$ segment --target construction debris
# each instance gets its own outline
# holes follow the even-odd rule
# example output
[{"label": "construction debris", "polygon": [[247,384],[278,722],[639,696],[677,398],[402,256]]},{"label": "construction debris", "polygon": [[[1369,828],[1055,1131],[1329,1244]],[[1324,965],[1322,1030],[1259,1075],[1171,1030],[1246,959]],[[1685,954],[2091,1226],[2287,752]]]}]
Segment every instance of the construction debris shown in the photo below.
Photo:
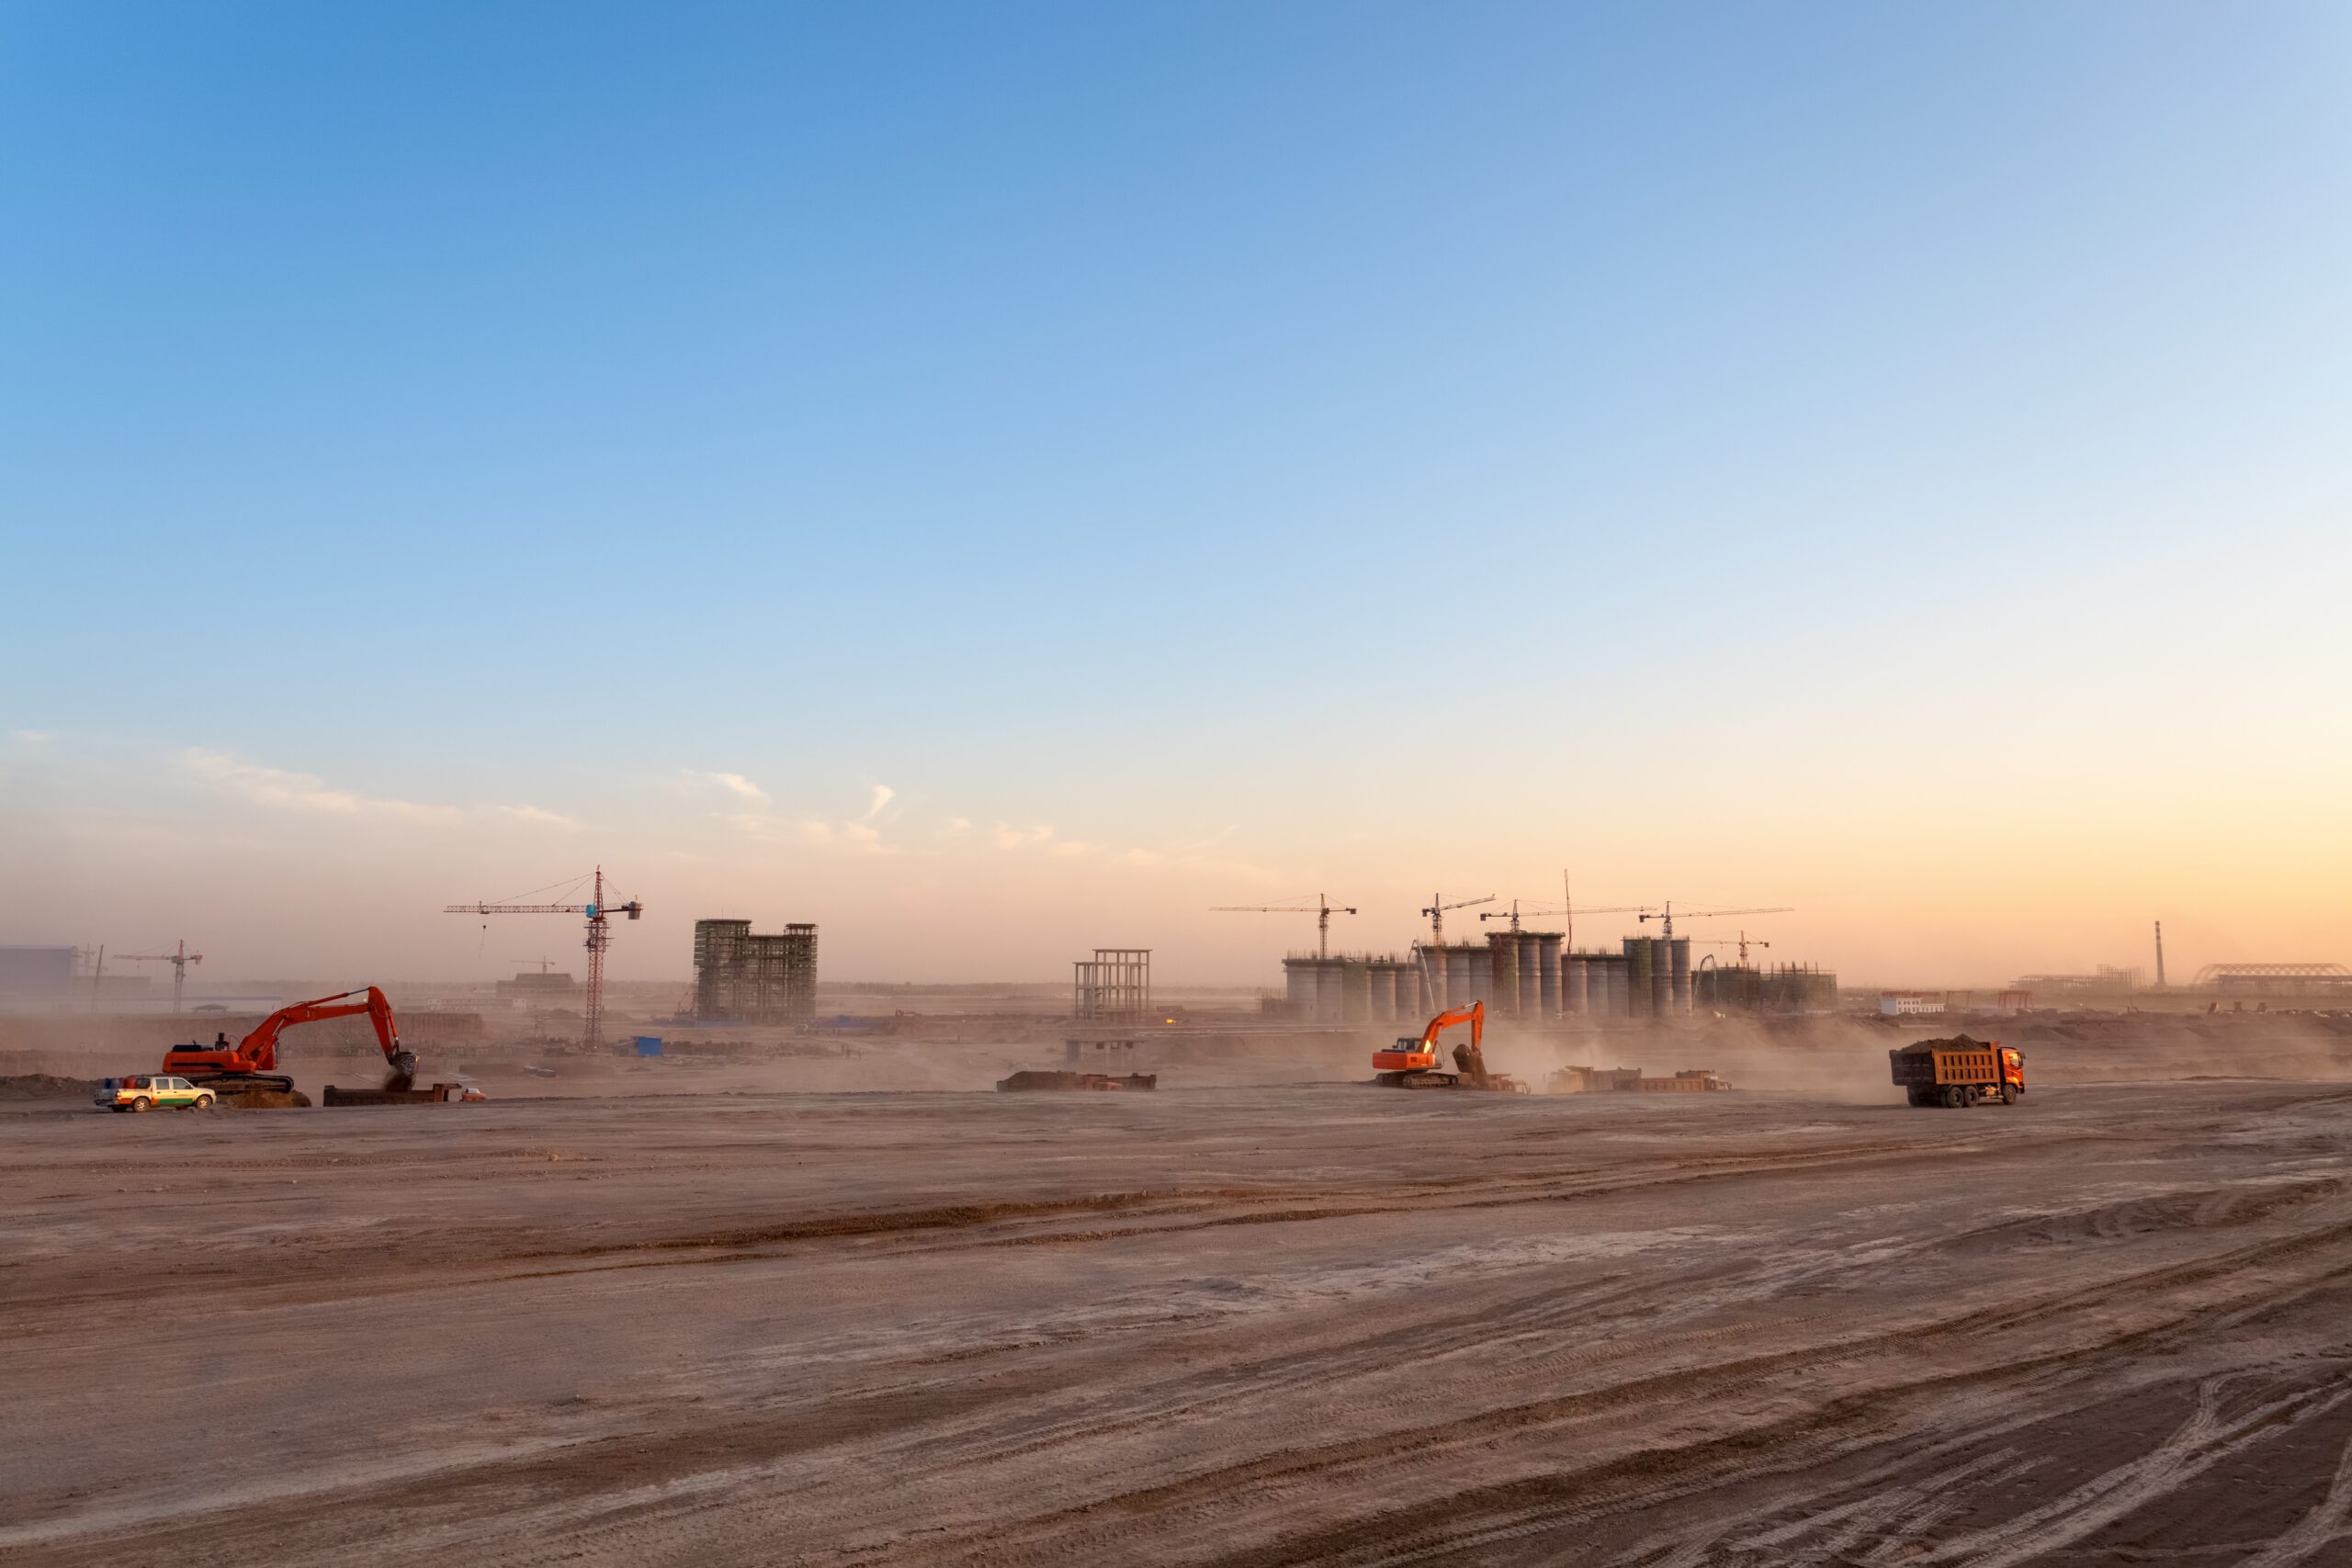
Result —
[{"label": "construction debris", "polygon": [[436,1083],[427,1088],[392,1089],[342,1089],[329,1084],[323,1091],[323,1104],[327,1107],[407,1105],[437,1103],[482,1102],[488,1098],[481,1091],[460,1083]]},{"label": "construction debris", "polygon": [[1136,1073],[1119,1076],[1102,1074],[1048,1070],[1022,1070],[997,1083],[999,1092],[1041,1091],[1091,1091],[1156,1090],[1157,1074]]},{"label": "construction debris", "polygon": [[1579,1066],[1566,1066],[1555,1070],[1546,1081],[1547,1093],[1637,1092],[1715,1092],[1730,1089],[1730,1084],[1710,1069],[1684,1069],[1668,1077],[1646,1077],[1639,1068],[1600,1068]]}]

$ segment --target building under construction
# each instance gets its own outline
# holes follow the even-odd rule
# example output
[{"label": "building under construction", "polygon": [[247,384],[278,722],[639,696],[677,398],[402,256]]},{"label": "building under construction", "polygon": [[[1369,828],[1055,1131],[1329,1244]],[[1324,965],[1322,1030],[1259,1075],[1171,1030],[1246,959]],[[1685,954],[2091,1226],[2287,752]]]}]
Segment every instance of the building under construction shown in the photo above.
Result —
[{"label": "building under construction", "polygon": [[694,958],[696,975],[695,1013],[698,1019],[765,1024],[805,1024],[815,1018],[818,927],[812,923],[788,923],[781,933],[754,934],[750,920],[703,919],[695,924]]},{"label": "building under construction", "polygon": [[1150,1015],[1150,949],[1095,949],[1091,960],[1074,961],[1074,1018],[1086,1022],[1119,1024],[1141,1021]]},{"label": "building under construction", "polygon": [[1483,1002],[1490,1017],[1541,1023],[1686,1017],[1696,1009],[1763,1012],[1828,1012],[1838,1008],[1837,976],[1811,966],[1782,964],[1765,971],[1721,969],[1710,963],[1693,972],[1689,938],[1626,936],[1617,951],[1566,951],[1563,932],[1522,931],[1489,932],[1484,942],[1417,946],[1410,954],[1293,955],[1285,959],[1285,1012],[1295,1019],[1328,1023],[1416,1021],[1436,1011]]}]

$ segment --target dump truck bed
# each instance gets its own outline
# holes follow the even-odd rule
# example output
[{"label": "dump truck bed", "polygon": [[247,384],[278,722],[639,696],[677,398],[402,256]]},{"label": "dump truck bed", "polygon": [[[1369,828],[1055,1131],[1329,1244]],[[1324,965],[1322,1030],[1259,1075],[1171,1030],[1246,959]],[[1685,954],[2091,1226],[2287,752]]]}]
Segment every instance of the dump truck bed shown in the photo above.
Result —
[{"label": "dump truck bed", "polygon": [[1959,1042],[1923,1043],[1889,1051],[1893,1083],[1905,1089],[1960,1085],[1995,1085],[2000,1081],[2000,1056],[1997,1043]]}]

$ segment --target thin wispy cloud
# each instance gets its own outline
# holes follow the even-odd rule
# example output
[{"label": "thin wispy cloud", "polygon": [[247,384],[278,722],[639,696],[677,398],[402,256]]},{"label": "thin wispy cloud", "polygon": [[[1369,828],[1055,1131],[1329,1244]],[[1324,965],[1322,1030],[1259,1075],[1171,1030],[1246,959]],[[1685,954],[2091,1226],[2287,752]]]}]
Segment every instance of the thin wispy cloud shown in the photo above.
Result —
[{"label": "thin wispy cloud", "polygon": [[770,795],[747,777],[737,773],[685,771],[685,778],[731,798],[729,807],[712,815],[747,839],[760,843],[868,854],[899,854],[901,848],[887,841],[874,820],[896,795],[888,785],[874,784],[866,810],[857,818],[834,819],[778,812]]},{"label": "thin wispy cloud", "polygon": [[[1063,838],[1048,824],[1018,827],[999,820],[988,838],[996,850],[1010,854],[1038,854],[1056,861],[1093,861],[1125,871],[1182,874],[1255,886],[1268,886],[1277,880],[1276,874],[1248,863],[1206,852],[1233,834],[1231,828],[1208,837],[1178,841],[1159,847],[1134,846],[1123,848],[1087,840]],[[968,828],[968,819],[956,818],[956,822]]]},{"label": "thin wispy cloud", "polygon": [[737,773],[684,770],[686,779],[716,787],[741,798],[766,806],[770,797],[748,778]]},{"label": "thin wispy cloud", "polygon": [[571,830],[581,826],[573,819],[532,805],[458,806],[416,802],[331,785],[321,776],[248,761],[231,753],[192,747],[180,752],[175,761],[182,774],[220,794],[267,809],[327,818],[403,823],[421,827],[449,828],[473,821],[498,818]]}]

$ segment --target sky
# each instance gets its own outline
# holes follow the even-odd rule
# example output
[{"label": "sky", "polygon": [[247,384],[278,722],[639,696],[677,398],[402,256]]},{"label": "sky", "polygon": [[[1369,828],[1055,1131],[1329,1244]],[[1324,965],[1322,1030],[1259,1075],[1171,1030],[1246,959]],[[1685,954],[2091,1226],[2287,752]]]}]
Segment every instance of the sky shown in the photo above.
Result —
[{"label": "sky", "polygon": [[481,979],[543,953],[577,966],[572,921],[439,913],[605,870],[649,914],[615,942],[616,977],[684,977],[695,918],[819,921],[828,979],[1054,981],[1093,945],[1150,946],[1167,980],[1271,985],[1313,920],[1209,908],[1334,898],[1345,945],[1402,949],[1431,895],[1604,905],[1792,906],[1749,927],[1857,984],[1963,985],[2150,959],[2149,921],[2164,919],[2174,979],[2208,961],[2352,959],[2352,639],[2343,614],[2352,540],[2352,12],[2333,4],[0,4],[0,941],[205,950],[210,975]]}]

